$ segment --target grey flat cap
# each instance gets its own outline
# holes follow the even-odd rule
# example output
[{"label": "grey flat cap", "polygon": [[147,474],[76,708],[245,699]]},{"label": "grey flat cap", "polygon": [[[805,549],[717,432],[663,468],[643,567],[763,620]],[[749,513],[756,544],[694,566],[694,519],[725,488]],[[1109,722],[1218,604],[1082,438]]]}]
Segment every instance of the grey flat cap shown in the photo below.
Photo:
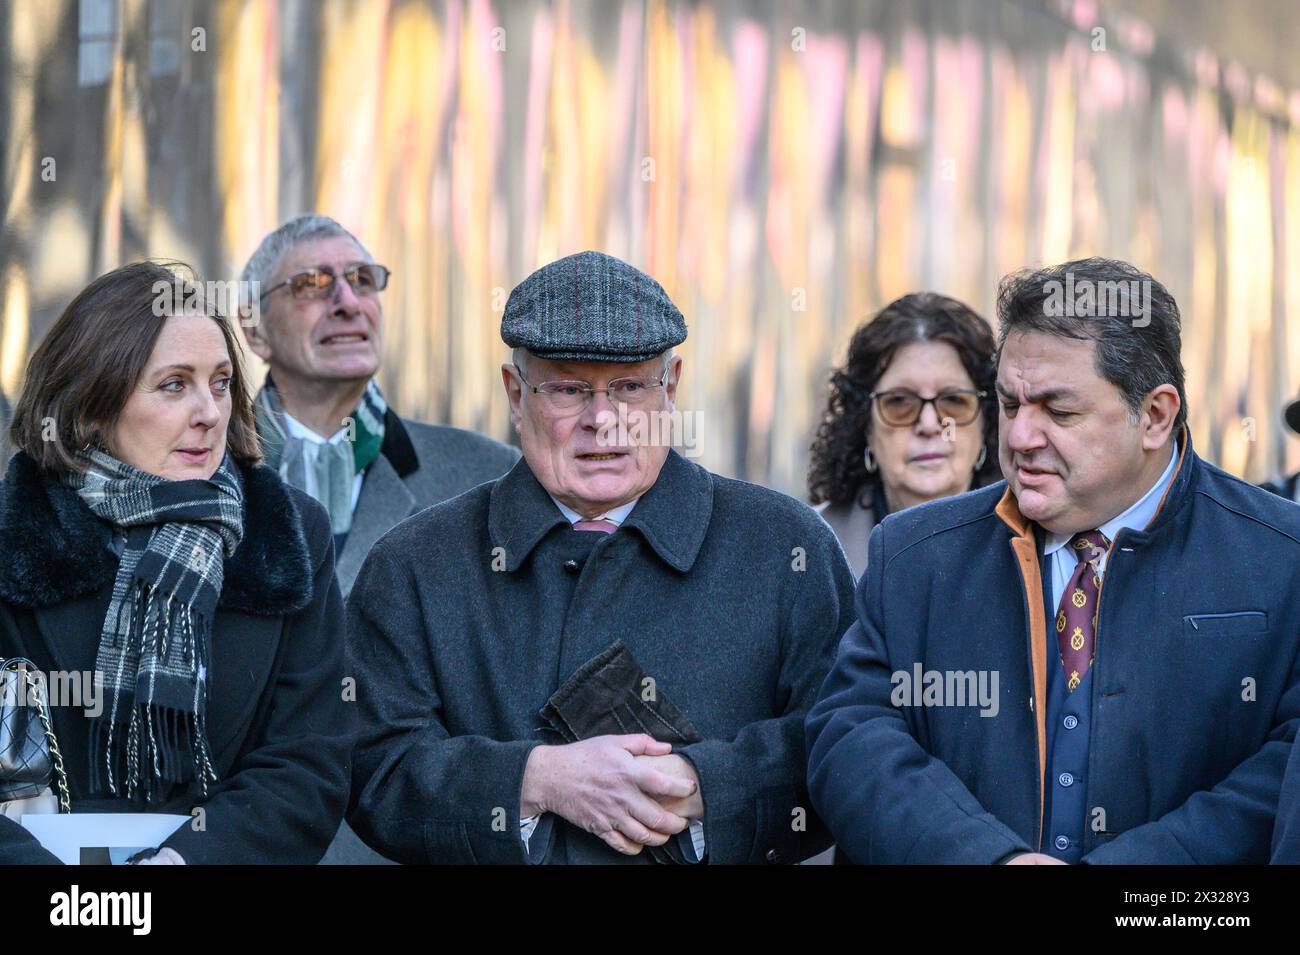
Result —
[{"label": "grey flat cap", "polygon": [[587,251],[560,259],[540,268],[513,289],[506,304],[500,335],[507,346],[524,348],[543,359],[575,361],[638,362],[648,360],[683,342],[687,336],[684,318],[657,281],[627,263],[601,252]]}]

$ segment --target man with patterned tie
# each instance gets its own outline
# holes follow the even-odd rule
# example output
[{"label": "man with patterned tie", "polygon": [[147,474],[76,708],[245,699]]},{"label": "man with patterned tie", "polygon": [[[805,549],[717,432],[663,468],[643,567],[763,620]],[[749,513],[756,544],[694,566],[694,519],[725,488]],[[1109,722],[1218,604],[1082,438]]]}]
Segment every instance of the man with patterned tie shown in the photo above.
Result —
[{"label": "man with patterned tie", "polygon": [[[1300,709],[1300,509],[1217,469],[1194,454],[1187,425],[1177,303],[1161,284],[1124,262],[1092,258],[1008,276],[999,288],[999,448],[1005,483],[900,513],[875,528],[858,594],[859,617],[840,645],[837,662],[808,718],[810,794],[840,849],[856,862],[1080,863],[1234,863],[1267,861],[1275,813]],[[972,712],[969,700],[945,691],[973,670],[998,689],[997,704]],[[934,694],[891,694],[891,683],[914,667],[936,678]]]},{"label": "man with patterned tie", "polygon": [[832,531],[810,508],[777,492],[712,474],[668,447],[683,361],[671,351],[687,337],[683,317],[657,281],[618,259],[588,251],[546,265],[512,290],[500,330],[513,355],[501,372],[524,457],[506,476],[407,520],[372,549],[348,601],[349,631],[363,725],[356,748],[351,823],[370,845],[401,861],[472,863],[796,863],[830,844],[805,794],[803,718],[829,666],[837,640],[852,621],[852,574]]}]

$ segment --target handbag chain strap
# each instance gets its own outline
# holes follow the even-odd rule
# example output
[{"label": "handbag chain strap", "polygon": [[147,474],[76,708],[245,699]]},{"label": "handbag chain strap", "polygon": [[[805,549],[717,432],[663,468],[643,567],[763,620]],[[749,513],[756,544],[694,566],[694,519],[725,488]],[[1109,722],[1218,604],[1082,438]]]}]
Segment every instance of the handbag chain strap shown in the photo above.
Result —
[{"label": "handbag chain strap", "polygon": [[27,685],[31,691],[29,698],[34,700],[50,752],[51,762],[55,772],[55,780],[59,793],[60,813],[71,813],[68,784],[61,751],[37,681],[30,670],[24,666],[14,668],[21,671]]}]

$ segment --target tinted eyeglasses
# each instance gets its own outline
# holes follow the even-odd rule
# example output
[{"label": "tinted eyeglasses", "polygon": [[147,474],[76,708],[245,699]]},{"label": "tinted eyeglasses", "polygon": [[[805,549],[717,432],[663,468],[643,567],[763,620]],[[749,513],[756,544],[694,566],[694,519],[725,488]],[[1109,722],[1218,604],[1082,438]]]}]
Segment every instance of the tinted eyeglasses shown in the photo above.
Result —
[{"label": "tinted eyeglasses", "polygon": [[878,419],[884,425],[895,427],[912,426],[917,422],[926,404],[933,404],[940,423],[949,420],[960,426],[972,423],[979,414],[981,400],[988,392],[981,390],[948,390],[930,398],[924,398],[909,389],[893,389],[881,392],[874,392],[869,395]]},{"label": "tinted eyeglasses", "polygon": [[[261,293],[261,301],[282,287],[287,287],[294,299],[318,299],[330,297],[334,293],[337,277],[330,267],[317,267],[302,270],[291,275],[284,281]],[[371,295],[383,290],[386,286],[391,273],[387,267],[372,263],[360,263],[347,267],[341,274],[357,296]]]}]

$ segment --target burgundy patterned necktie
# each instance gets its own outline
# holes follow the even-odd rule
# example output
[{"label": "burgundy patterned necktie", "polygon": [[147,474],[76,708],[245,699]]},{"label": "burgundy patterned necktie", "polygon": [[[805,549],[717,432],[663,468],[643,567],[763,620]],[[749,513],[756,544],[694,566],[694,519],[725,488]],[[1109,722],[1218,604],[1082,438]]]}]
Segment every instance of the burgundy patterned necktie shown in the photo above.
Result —
[{"label": "burgundy patterned necktie", "polygon": [[572,526],[573,530],[609,533],[613,533],[619,526],[613,522],[605,519],[599,519],[595,520],[582,520],[575,522]]},{"label": "burgundy patterned necktie", "polygon": [[1064,591],[1056,619],[1056,629],[1061,660],[1068,679],[1067,683],[1070,693],[1076,689],[1092,663],[1095,651],[1098,598],[1100,587],[1099,562],[1109,548],[1109,541],[1097,530],[1076,534],[1067,545],[1077,558],[1078,564]]}]

